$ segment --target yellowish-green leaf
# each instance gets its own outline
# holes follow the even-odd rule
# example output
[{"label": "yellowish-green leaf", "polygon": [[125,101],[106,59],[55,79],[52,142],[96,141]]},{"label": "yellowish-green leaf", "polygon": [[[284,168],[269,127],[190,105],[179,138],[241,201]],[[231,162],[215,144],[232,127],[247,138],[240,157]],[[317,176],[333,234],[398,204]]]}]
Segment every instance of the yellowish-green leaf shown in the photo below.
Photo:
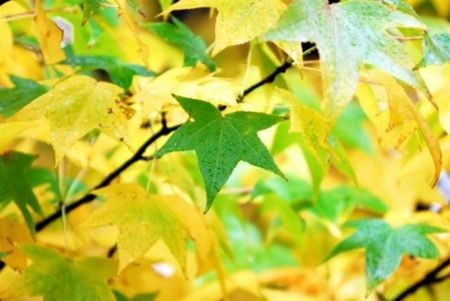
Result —
[{"label": "yellowish-green leaf", "polygon": [[191,9],[203,7],[210,7],[218,10],[215,33],[216,36],[213,54],[214,55],[229,46],[245,43],[265,33],[270,27],[274,25],[286,7],[282,1],[278,0],[243,1],[239,0],[182,0],[172,5],[167,12],[178,10]]},{"label": "yellowish-green leaf", "polygon": [[187,243],[191,240],[195,242],[197,254],[202,261],[209,252],[211,245],[208,232],[203,217],[194,206],[175,196],[165,196],[149,194],[139,186],[134,184],[119,184],[98,190],[94,193],[106,198],[105,204],[92,214],[84,224],[91,227],[97,227],[107,225],[118,225],[120,234],[118,238],[119,268],[121,270],[134,260],[142,257],[160,238],[164,241],[180,265],[183,271],[186,272]]},{"label": "yellowish-green leaf", "polygon": [[55,85],[52,90],[34,100],[18,112],[8,121],[23,121],[40,119],[45,117],[49,121],[51,128],[51,142],[55,151],[55,160],[57,165],[63,156],[74,143],[93,129],[97,128],[109,135],[123,140],[127,140],[127,120],[123,105],[119,102],[119,96],[122,91],[119,87],[110,83],[102,82],[98,82],[94,79],[90,77],[82,75],[75,75]]},{"label": "yellowish-green leaf", "polygon": [[37,35],[46,64],[53,64],[63,60],[65,57],[64,53],[61,48],[61,44],[63,39],[63,33],[61,29],[48,17],[44,9],[44,5],[42,0],[36,0],[35,3],[36,14],[33,20]]},{"label": "yellowish-green leaf", "polygon": [[113,301],[115,299],[107,284],[107,279],[115,274],[116,269],[116,265],[113,261],[109,259],[89,257],[75,261],[71,260],[52,250],[32,245],[26,245],[22,247],[23,252],[32,260],[32,264],[14,281],[8,292],[9,297],[23,297],[42,296],[45,301],[59,301],[63,300],[78,301]]},{"label": "yellowish-green leaf", "polygon": [[320,54],[321,66],[325,97],[330,103],[331,108],[340,108],[350,101],[355,91],[359,77],[358,71],[365,64],[377,67],[388,72],[403,81],[426,92],[425,87],[419,77],[411,71],[414,64],[401,42],[397,41],[388,31],[394,32],[397,27],[404,27],[424,29],[424,25],[411,16],[397,11],[393,11],[378,1],[353,0],[331,5],[325,0],[293,0],[274,29],[265,35],[266,39],[274,41],[285,41],[312,42],[316,43]]},{"label": "yellowish-green leaf", "polygon": [[315,189],[319,188],[320,183],[328,170],[330,162],[332,164],[356,183],[356,177],[345,153],[345,151],[341,143],[332,137],[331,133],[333,124],[333,120],[326,119],[321,113],[300,103],[293,94],[286,90],[278,89],[291,108],[290,120],[291,124],[290,132],[300,133],[300,142],[313,179]]}]

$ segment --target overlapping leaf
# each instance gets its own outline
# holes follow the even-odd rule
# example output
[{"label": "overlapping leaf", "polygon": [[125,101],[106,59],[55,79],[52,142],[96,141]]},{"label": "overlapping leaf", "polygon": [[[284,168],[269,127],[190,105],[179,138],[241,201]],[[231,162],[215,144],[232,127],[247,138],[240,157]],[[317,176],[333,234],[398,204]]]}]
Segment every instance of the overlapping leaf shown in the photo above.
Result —
[{"label": "overlapping leaf", "polygon": [[201,62],[207,66],[210,71],[215,71],[216,67],[215,64],[206,52],[207,49],[205,41],[200,37],[195,35],[189,28],[176,18],[172,17],[173,24],[165,22],[159,23],[148,23],[143,26],[149,29],[155,33],[164,40],[170,43],[181,47],[184,53],[184,66],[195,66],[197,62]]},{"label": "overlapping leaf", "polygon": [[31,232],[34,232],[34,221],[31,215],[29,207],[35,212],[42,215],[42,209],[37,199],[32,190],[32,187],[28,177],[31,170],[31,164],[35,157],[27,154],[16,152],[10,152],[0,156],[0,208],[3,207],[11,201],[14,201],[17,206],[20,210]]},{"label": "overlapping leaf", "polygon": [[155,156],[159,157],[171,152],[180,151],[195,150],[197,155],[200,169],[206,188],[207,201],[206,210],[212,205],[214,199],[240,160],[251,164],[266,169],[282,177],[282,173],[277,167],[267,149],[258,137],[257,132],[270,127],[282,120],[280,117],[252,112],[237,112],[222,116],[219,110],[209,103],[199,100],[176,96],[177,100],[183,108],[195,121],[188,121],[172,135],[168,141],[156,152]]},{"label": "overlapping leaf", "polygon": [[365,64],[377,67],[382,69],[410,85],[425,91],[424,85],[412,71],[414,64],[401,43],[388,33],[389,29],[393,30],[397,27],[407,27],[423,29],[425,27],[413,17],[398,11],[393,11],[379,2],[363,0],[353,0],[331,5],[325,0],[293,0],[280,19],[276,27],[264,36],[267,40],[281,41],[315,42],[319,50],[325,96],[333,108],[343,106],[350,101],[355,91],[359,76],[358,71]]},{"label": "overlapping leaf", "polygon": [[368,290],[374,289],[378,284],[384,280],[398,268],[403,255],[409,254],[413,256],[424,258],[436,258],[439,254],[437,249],[431,241],[426,236],[427,234],[445,232],[441,229],[425,224],[408,224],[397,228],[393,228],[388,224],[382,220],[372,219],[360,220],[347,223],[347,226],[354,227],[357,229],[356,233],[337,245],[329,257],[336,256],[337,254],[359,248],[365,248],[366,270]]},{"label": "overlapping leaf", "polygon": [[241,44],[251,40],[266,32],[270,27],[274,25],[285,8],[285,4],[279,0],[242,1],[240,0],[182,0],[169,7],[168,12],[176,10],[192,9],[203,7],[210,7],[218,10],[215,33],[216,38],[213,53],[214,55],[229,46]]},{"label": "overlapping leaf", "polygon": [[51,127],[51,141],[55,151],[56,163],[58,163],[69,148],[77,141],[93,129],[97,128],[112,136],[123,140],[127,138],[127,117],[125,112],[119,101],[119,96],[122,92],[122,89],[112,84],[104,82],[98,82],[94,79],[90,77],[81,75],[75,75],[55,85],[53,89],[33,101],[16,113],[9,121],[16,121],[37,120],[45,117],[49,122]]},{"label": "overlapping leaf", "polygon": [[143,256],[160,238],[165,242],[185,273],[186,266],[187,244],[189,240],[194,241],[200,258],[204,259],[210,248],[209,234],[201,215],[193,206],[175,196],[166,196],[147,194],[140,186],[133,184],[119,184],[95,191],[95,193],[106,198],[105,204],[92,214],[90,218],[84,223],[88,226],[95,227],[107,225],[118,225],[120,234],[118,238],[119,264],[121,270],[134,260]]},{"label": "overlapping leaf", "polygon": [[9,297],[24,297],[41,296],[47,301],[59,301],[63,300],[80,301],[111,301],[115,300],[114,296],[108,287],[107,283],[107,279],[113,276],[116,270],[116,265],[113,261],[109,259],[89,257],[74,261],[63,256],[55,251],[33,245],[25,245],[22,249],[25,254],[32,260],[32,264],[15,280],[7,293]]},{"label": "overlapping leaf", "polygon": [[49,90],[44,86],[43,86],[32,80],[22,78],[15,76],[11,76],[11,80],[14,85],[14,88],[8,88],[0,89],[0,115],[6,117],[10,117],[23,107],[36,98]]}]

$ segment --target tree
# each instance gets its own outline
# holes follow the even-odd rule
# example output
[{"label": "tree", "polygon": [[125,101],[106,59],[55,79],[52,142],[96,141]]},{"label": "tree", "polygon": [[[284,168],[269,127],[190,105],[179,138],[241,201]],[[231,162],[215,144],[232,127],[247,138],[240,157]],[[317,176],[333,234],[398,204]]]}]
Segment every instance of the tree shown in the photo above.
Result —
[{"label": "tree", "polygon": [[448,149],[450,77],[450,13],[445,0],[424,1],[415,7],[402,0],[292,0],[226,1],[221,0],[141,1],[101,0],[17,1],[5,1],[0,7],[0,132],[0,298],[12,301],[34,296],[40,300],[276,300],[359,300],[366,297],[370,300],[445,300],[449,287],[449,203]]}]

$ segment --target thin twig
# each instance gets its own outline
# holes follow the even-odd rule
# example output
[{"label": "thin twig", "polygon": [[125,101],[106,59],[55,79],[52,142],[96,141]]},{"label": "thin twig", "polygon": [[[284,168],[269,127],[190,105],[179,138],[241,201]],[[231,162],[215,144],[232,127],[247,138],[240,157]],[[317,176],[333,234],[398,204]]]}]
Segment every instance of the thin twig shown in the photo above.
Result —
[{"label": "thin twig", "polygon": [[[180,125],[171,127],[163,127],[157,132],[153,135],[144,143],[140,147],[131,157],[107,176],[98,184],[87,194],[81,198],[66,206],[65,210],[66,214],[67,214],[84,204],[89,202],[95,199],[97,197],[91,191],[104,187],[108,185],[124,171],[129,167],[135,163],[145,158],[143,154],[144,154],[147,148],[154,143],[157,139],[170,133],[177,129]],[[35,228],[37,232],[42,230],[46,227],[51,223],[61,217],[61,211],[59,210],[37,223]]]},{"label": "thin twig", "polygon": [[392,301],[398,301],[402,300],[408,296],[412,294],[422,287],[437,283],[447,279],[449,275],[438,277],[439,272],[446,268],[446,267],[450,265],[450,257],[444,261],[428,273],[421,279],[405,289],[396,296]]}]

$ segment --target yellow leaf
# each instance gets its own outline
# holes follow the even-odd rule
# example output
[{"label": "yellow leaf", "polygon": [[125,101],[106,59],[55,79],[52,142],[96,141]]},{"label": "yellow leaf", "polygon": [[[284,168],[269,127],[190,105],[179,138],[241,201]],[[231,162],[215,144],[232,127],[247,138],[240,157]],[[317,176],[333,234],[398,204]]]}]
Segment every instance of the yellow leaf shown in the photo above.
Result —
[{"label": "yellow leaf", "polygon": [[[433,135],[427,123],[422,116],[403,88],[395,79],[380,71],[373,70],[370,74],[370,78],[374,80],[377,84],[375,88],[384,90],[387,98],[387,102],[389,114],[389,122],[386,130],[388,131],[400,129],[400,143],[407,139],[417,129],[423,137],[434,163],[435,171],[431,184],[433,185],[437,182],[441,170],[442,156],[438,140]],[[397,127],[402,124],[402,128]]]},{"label": "yellow leaf", "polygon": [[17,243],[31,243],[32,239],[28,229],[25,224],[22,224],[17,221],[11,219],[1,218],[0,221],[0,253],[7,253],[8,255],[2,259],[6,264],[14,269],[22,269],[26,267],[27,263],[27,259],[25,255],[17,247]]},{"label": "yellow leaf", "polygon": [[136,93],[133,98],[134,102],[141,103],[143,107],[143,116],[147,115],[152,112],[161,110],[161,108],[169,104],[177,104],[172,95],[174,94],[197,99],[207,99],[215,103],[231,105],[236,104],[236,99],[241,90],[241,85],[231,79],[215,77],[214,74],[209,73],[207,68],[203,65],[199,65],[195,67],[174,68],[155,78],[145,77],[139,77],[135,82],[135,87]]},{"label": "yellow leaf", "polygon": [[93,129],[98,128],[110,136],[117,137],[121,140],[127,140],[127,120],[126,115],[119,101],[119,94],[122,93],[122,89],[110,83],[102,82],[98,82],[94,79],[90,77],[82,75],[75,75],[55,85],[52,90],[39,97],[23,108],[7,121],[20,121],[37,120],[45,117],[49,121],[51,128],[51,142],[55,151],[55,161],[57,165],[62,157],[73,144]]},{"label": "yellow leaf", "polygon": [[36,15],[33,20],[36,28],[36,33],[41,47],[45,62],[48,64],[53,64],[58,62],[64,59],[65,57],[64,53],[61,48],[61,44],[63,39],[63,33],[61,29],[52,21],[48,18],[44,9],[43,2],[42,0],[36,0],[35,3]]},{"label": "yellow leaf", "polygon": [[133,184],[119,184],[95,191],[95,193],[106,198],[105,204],[92,214],[84,224],[93,227],[108,225],[117,225],[119,229],[118,245],[119,259],[119,269],[121,270],[134,260],[142,257],[160,238],[164,241],[178,262],[184,272],[186,272],[187,241],[192,240],[196,243],[196,252],[203,261],[209,252],[211,245],[208,232],[202,216],[196,208],[175,196],[163,196],[146,193],[140,186]]},{"label": "yellow leaf", "polygon": [[215,55],[226,47],[245,43],[267,32],[277,21],[283,11],[285,10],[286,6],[282,1],[277,0],[242,1],[240,0],[182,0],[169,7],[166,13],[176,10],[192,9],[203,7],[211,7],[218,10],[215,33],[216,38],[213,53]]}]

